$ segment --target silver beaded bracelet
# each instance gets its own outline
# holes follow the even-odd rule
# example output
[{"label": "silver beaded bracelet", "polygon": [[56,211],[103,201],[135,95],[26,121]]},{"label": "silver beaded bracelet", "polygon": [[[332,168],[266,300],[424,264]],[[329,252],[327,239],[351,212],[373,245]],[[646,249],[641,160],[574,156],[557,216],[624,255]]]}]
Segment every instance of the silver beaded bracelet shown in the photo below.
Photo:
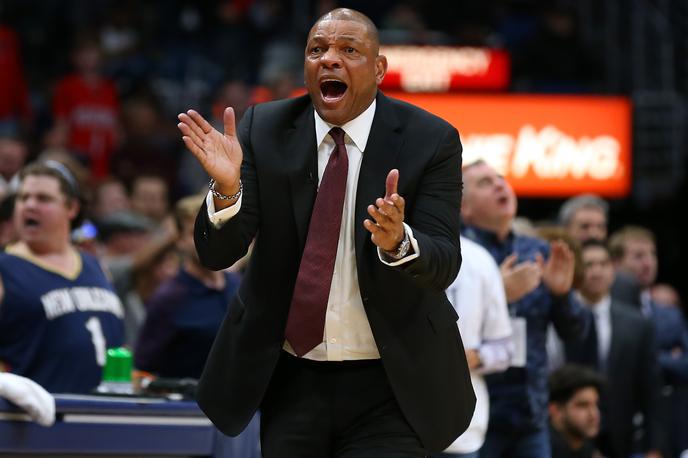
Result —
[{"label": "silver beaded bracelet", "polygon": [[240,186],[239,191],[234,194],[230,195],[226,195],[219,192],[214,188],[215,184],[215,180],[211,178],[208,186],[209,190],[214,197],[221,200],[232,200],[237,199],[241,196],[243,189],[243,184],[240,179]]}]

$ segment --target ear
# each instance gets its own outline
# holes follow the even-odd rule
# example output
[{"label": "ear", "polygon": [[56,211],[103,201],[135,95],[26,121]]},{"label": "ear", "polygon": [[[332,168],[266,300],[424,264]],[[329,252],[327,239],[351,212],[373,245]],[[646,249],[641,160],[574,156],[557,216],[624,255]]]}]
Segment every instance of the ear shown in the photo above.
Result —
[{"label": "ear", "polygon": [[548,405],[548,410],[550,418],[552,418],[555,422],[558,418],[561,410],[559,405],[558,404],[554,402],[550,402]]},{"label": "ear", "polygon": [[377,55],[375,64],[376,68],[376,84],[379,85],[381,84],[383,80],[387,70],[387,66],[388,66],[386,57],[383,55]]},{"label": "ear", "polygon": [[69,220],[72,221],[78,216],[81,206],[78,200],[76,199],[71,199],[66,203],[68,214]]}]

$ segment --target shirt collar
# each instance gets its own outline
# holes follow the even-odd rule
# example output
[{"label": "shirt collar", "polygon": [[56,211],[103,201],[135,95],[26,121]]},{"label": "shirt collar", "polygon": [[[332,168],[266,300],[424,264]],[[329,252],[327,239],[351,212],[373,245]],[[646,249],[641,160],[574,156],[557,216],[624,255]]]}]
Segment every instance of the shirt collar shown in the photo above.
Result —
[{"label": "shirt collar", "polygon": [[596,303],[592,304],[585,300],[578,291],[578,296],[579,300],[589,308],[597,317],[606,316],[610,315],[611,301],[611,296],[608,294]]},{"label": "shirt collar", "polygon": [[[376,100],[374,99],[369,107],[357,117],[340,126],[355,145],[363,153],[368,140],[374,117],[376,108]],[[316,137],[316,144],[319,148],[331,128],[336,126],[327,122],[320,117],[316,110],[314,110]]]},{"label": "shirt collar", "polygon": [[514,234],[511,230],[504,241],[500,241],[496,233],[492,231],[474,226],[466,224],[463,227],[462,232],[464,236],[483,245],[495,246],[500,247],[506,245],[510,246],[513,242]]}]

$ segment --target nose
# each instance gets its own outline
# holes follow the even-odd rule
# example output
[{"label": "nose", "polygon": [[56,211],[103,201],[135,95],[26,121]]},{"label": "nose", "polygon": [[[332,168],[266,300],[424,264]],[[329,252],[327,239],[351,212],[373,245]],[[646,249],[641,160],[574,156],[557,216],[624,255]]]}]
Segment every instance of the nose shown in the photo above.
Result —
[{"label": "nose", "polygon": [[339,68],[341,65],[341,60],[338,51],[333,47],[329,47],[326,52],[322,55],[321,60],[322,65],[327,68]]}]

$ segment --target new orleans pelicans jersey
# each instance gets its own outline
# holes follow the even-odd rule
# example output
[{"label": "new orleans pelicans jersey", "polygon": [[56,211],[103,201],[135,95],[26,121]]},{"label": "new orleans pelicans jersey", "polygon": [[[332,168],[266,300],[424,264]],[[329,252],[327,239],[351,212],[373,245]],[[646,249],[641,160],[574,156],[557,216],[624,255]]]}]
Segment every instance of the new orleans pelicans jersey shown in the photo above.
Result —
[{"label": "new orleans pelicans jersey", "polygon": [[72,276],[66,276],[30,260],[7,253],[0,253],[0,279],[3,285],[4,297],[0,303],[0,360],[7,371],[30,378],[52,393],[87,393],[99,384],[105,360],[106,349],[123,345],[123,308],[95,258],[84,253],[80,254],[81,268]]}]

